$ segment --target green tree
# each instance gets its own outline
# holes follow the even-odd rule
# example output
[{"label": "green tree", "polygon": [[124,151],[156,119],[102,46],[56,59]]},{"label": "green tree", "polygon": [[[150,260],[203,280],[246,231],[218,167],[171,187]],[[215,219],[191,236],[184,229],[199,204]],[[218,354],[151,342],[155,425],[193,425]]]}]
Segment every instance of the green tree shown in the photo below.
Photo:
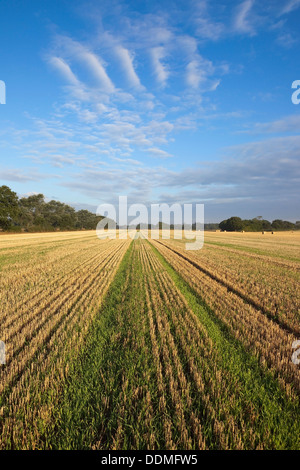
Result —
[{"label": "green tree", "polygon": [[291,223],[292,222],[281,220],[282,219],[277,219],[272,222],[272,228],[278,230],[291,230],[295,229],[295,224]]},{"label": "green tree", "polygon": [[40,193],[26,197],[21,198],[19,202],[20,209],[19,218],[19,222],[25,229],[30,230],[37,230],[44,229],[45,231],[47,225],[43,215],[43,209],[45,205],[45,200],[44,195]]},{"label": "green tree", "polygon": [[70,230],[75,229],[76,219],[76,213],[75,209],[68,205],[55,200],[51,200],[50,202],[46,203],[43,207],[42,215],[45,223],[53,229]]},{"label": "green tree", "polygon": [[0,227],[4,230],[10,229],[13,225],[18,215],[19,210],[18,201],[18,195],[5,185],[0,187]]},{"label": "green tree", "polygon": [[80,210],[76,212],[76,220],[77,218],[76,224],[76,228],[83,229],[92,230],[90,229],[95,229],[99,221],[103,218],[102,216],[98,216],[94,214],[87,210]]},{"label": "green tree", "polygon": [[232,231],[239,231],[243,230],[243,222],[241,218],[239,217],[232,217],[230,218],[225,220],[220,223],[219,226],[221,230]]}]

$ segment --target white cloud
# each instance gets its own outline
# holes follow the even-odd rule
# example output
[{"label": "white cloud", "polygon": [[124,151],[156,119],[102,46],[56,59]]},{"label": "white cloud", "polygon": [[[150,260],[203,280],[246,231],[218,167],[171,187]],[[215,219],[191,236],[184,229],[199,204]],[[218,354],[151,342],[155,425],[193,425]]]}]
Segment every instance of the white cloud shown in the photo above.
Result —
[{"label": "white cloud", "polygon": [[161,47],[156,47],[151,49],[151,54],[154,70],[155,75],[158,82],[161,86],[165,87],[166,85],[167,80],[169,76],[169,71],[168,71],[166,66],[161,62],[165,57],[166,56],[166,52],[164,47],[160,46]]},{"label": "white cloud", "polygon": [[194,60],[187,65],[187,73],[186,80],[188,85],[194,88],[198,88],[200,81],[204,79],[205,78],[205,74],[202,70],[202,74],[199,68],[198,61]]},{"label": "white cloud", "polygon": [[255,134],[260,133],[274,133],[278,134],[283,133],[300,133],[300,115],[294,114],[296,115],[290,115],[278,120],[270,122],[262,123],[256,123],[255,125],[251,124],[251,130],[247,131],[247,133]]},{"label": "white cloud", "polygon": [[117,47],[116,45],[115,51],[121,63],[121,65],[126,75],[130,85],[137,88],[142,89],[143,89],[142,84],[141,86],[140,80],[135,71],[133,64],[133,58],[127,49],[122,46],[118,45]]},{"label": "white cloud", "polygon": [[[254,207],[258,206],[272,208],[278,218],[280,214],[278,207],[283,211],[292,206],[297,207],[299,199],[300,164],[299,166],[300,142],[299,136],[271,139],[259,142],[252,142],[226,149],[226,158],[214,161],[200,162],[195,165],[176,171],[159,166],[153,167],[142,166],[138,167],[129,165],[125,168],[109,169],[98,171],[88,171],[74,176],[73,180],[63,185],[80,191],[93,197],[97,200],[101,200],[109,194],[109,202],[116,200],[119,194],[127,194],[132,201],[145,203],[152,202],[205,202],[207,207],[218,204],[225,205],[226,210],[233,210],[228,204],[232,203],[236,208],[238,203],[243,216]],[[158,195],[159,188],[163,193]],[[100,186],[99,179],[103,182]]]},{"label": "white cloud", "polygon": [[156,157],[164,159],[167,158],[171,158],[172,156],[171,154],[165,151],[158,148],[149,148],[148,147],[147,152]]},{"label": "white cloud", "polygon": [[124,164],[126,164],[141,165],[141,162],[137,160],[128,158],[120,158],[112,156],[111,155],[111,160]]},{"label": "white cloud", "polygon": [[181,35],[176,38],[176,46],[180,48],[182,51],[185,56],[190,57],[197,53],[197,49],[198,45],[196,38],[186,35]]},{"label": "white cloud", "polygon": [[70,67],[66,62],[65,60],[59,57],[49,57],[48,62],[60,72],[63,77],[69,84],[77,86],[80,86],[81,84],[80,82],[72,71]]},{"label": "white cloud", "polygon": [[252,25],[250,24],[249,15],[250,12],[254,4],[254,0],[246,0],[238,6],[236,10],[236,14],[234,20],[234,29],[239,32],[241,33],[252,34],[255,32]]},{"label": "white cloud", "polygon": [[294,38],[291,34],[286,32],[287,33],[283,33],[277,37],[277,43],[286,48],[289,48],[293,46],[298,42],[298,40]]},{"label": "white cloud", "polygon": [[198,37],[205,39],[216,41],[225,33],[225,27],[223,23],[212,20],[209,16],[208,11],[208,4],[206,0],[196,1],[193,5],[195,13],[195,19],[194,19],[196,26],[196,32]]},{"label": "white cloud", "polygon": [[211,40],[216,41],[221,37],[224,32],[224,26],[220,23],[214,23],[205,18],[203,18],[199,17],[198,19],[197,17],[197,32],[198,36],[202,37],[202,38]]},{"label": "white cloud", "polygon": [[88,51],[83,50],[79,56],[79,57],[84,63],[91,71],[94,76],[98,79],[100,87],[102,87],[103,91],[107,93],[114,93],[115,89],[114,85],[111,80],[108,76],[103,65],[98,57],[94,54]]},{"label": "white cloud", "polygon": [[300,0],[291,0],[287,2],[281,11],[281,14],[287,14],[296,9],[300,7]]},{"label": "white cloud", "polygon": [[[193,88],[198,88],[201,84],[203,88],[206,83],[207,83],[208,77],[214,73],[215,69],[211,61],[208,60],[197,54],[194,59],[187,65],[186,72],[187,70],[186,80],[188,85]],[[217,84],[215,88],[219,85]],[[211,89],[211,87],[208,88]]]},{"label": "white cloud", "polygon": [[114,85],[106,72],[104,64],[101,58],[94,53],[90,51],[88,47],[66,36],[56,36],[55,43],[55,50],[58,50],[63,57],[69,62],[76,63],[80,71],[80,65],[85,68],[83,69],[84,74],[88,69],[96,81],[99,88],[104,92],[109,94],[115,91]]},{"label": "white cloud", "polygon": [[16,169],[6,169],[2,168],[0,171],[0,178],[1,180],[17,182],[22,183],[22,182],[39,181],[42,179],[46,178],[50,178],[54,175],[51,175],[47,174],[47,175],[39,173],[37,170],[30,170],[26,172],[22,170]]}]

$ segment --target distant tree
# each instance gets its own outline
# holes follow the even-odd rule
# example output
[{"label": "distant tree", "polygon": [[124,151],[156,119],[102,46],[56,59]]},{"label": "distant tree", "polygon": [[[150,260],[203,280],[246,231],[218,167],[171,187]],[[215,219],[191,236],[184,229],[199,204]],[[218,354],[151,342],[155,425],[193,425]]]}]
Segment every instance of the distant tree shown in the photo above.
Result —
[{"label": "distant tree", "polygon": [[24,197],[20,199],[20,206],[22,207],[26,207],[34,216],[38,216],[41,214],[43,207],[45,203],[45,198],[43,194],[35,194],[37,195],[33,195],[26,197]]},{"label": "distant tree", "polygon": [[[209,231],[214,231],[219,229],[219,224],[217,223],[205,223],[204,226],[204,230]],[[193,230],[197,229],[196,228],[196,224],[193,224]]]},{"label": "distant tree", "polygon": [[83,229],[92,230],[90,229],[95,229],[98,223],[102,218],[102,216],[98,216],[94,214],[87,210],[78,210],[76,214],[76,228]]},{"label": "distant tree", "polygon": [[228,219],[224,220],[219,223],[219,228],[222,230],[226,230],[227,224]]},{"label": "distant tree", "polygon": [[[81,210],[77,211],[72,207],[64,203],[53,200],[46,202],[43,194],[36,194],[19,199],[16,193],[6,186],[0,186],[0,229],[7,230],[22,231],[20,230],[33,231],[70,230],[91,230],[96,229],[98,222],[104,218],[86,210]],[[229,231],[239,231],[243,230],[248,231],[283,230],[300,230],[300,220],[295,223],[278,219],[274,220],[272,223],[262,218],[262,216],[258,216],[252,219],[243,220],[239,217],[231,217],[217,224],[213,223],[207,223],[203,226],[205,230],[214,230],[219,229]],[[150,224],[139,224],[136,229],[152,228]],[[156,228],[162,229],[170,227],[160,221]],[[171,223],[172,228],[176,229],[181,228]],[[191,227],[194,231],[196,227],[194,222]],[[188,227],[182,226],[183,229]]]},{"label": "distant tree", "polygon": [[18,195],[5,185],[0,187],[0,227],[4,230],[8,230],[13,226],[14,222],[18,215],[19,210],[18,201]]},{"label": "distant tree", "polygon": [[55,200],[51,200],[50,202],[44,204],[43,208],[42,213],[44,224],[49,225],[54,229],[68,230],[72,230],[76,228],[76,222],[77,220],[76,216],[76,212],[74,208],[68,205]]},{"label": "distant tree", "polygon": [[220,223],[219,226],[221,230],[232,231],[239,231],[243,230],[243,222],[241,218],[239,217],[232,217],[230,218],[225,220]]},{"label": "distant tree", "polygon": [[288,221],[284,221],[280,219],[277,219],[273,221],[271,225],[272,225],[272,228],[278,230],[292,230],[295,228],[295,224],[292,223]]},{"label": "distant tree", "polygon": [[256,218],[248,220],[243,220],[243,230],[248,231],[253,231],[251,232],[260,231],[271,230],[272,228],[271,223],[268,221],[258,217],[256,217]]},{"label": "distant tree", "polygon": [[18,223],[26,229],[28,230],[35,229],[35,230],[42,229],[47,229],[47,224],[44,218],[43,213],[43,209],[45,205],[45,200],[44,195],[40,193],[40,194],[33,195],[26,197],[21,198],[19,201],[19,214]]},{"label": "distant tree", "polygon": [[264,220],[261,220],[262,225],[262,229],[268,231],[266,230],[271,230],[272,228],[272,227],[271,223],[267,220],[263,219]]}]

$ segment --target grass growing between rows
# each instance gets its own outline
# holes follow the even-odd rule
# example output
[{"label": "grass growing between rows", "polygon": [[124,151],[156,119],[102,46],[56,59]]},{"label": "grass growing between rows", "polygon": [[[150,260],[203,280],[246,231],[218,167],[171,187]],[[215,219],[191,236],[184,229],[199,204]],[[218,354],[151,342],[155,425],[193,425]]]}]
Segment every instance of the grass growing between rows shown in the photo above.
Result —
[{"label": "grass growing between rows", "polygon": [[[76,359],[71,361],[60,401],[53,414],[50,425],[45,427],[43,434],[44,447],[55,449],[166,449],[164,422],[165,418],[172,423],[172,438],[178,449],[184,448],[175,424],[178,415],[170,396],[166,397],[166,410],[162,413],[160,405],[156,364],[153,354],[148,316],[146,291],[150,277],[155,279],[157,273],[153,270],[148,273],[146,278],[139,250],[142,242],[138,240],[132,242],[122,261],[103,302],[87,333],[84,345]],[[241,343],[234,339],[228,330],[190,286],[170,265],[154,246],[150,245],[161,264],[161,269],[165,270],[208,332],[218,353],[216,367],[233,377],[241,393],[231,408],[232,414],[238,416],[241,409],[246,417],[243,447],[248,448],[248,438],[253,430],[256,437],[256,445],[271,449],[299,449],[300,417],[298,404],[287,397],[272,373],[260,366],[258,359],[245,350]],[[214,434],[213,418],[204,412],[204,404],[200,392],[189,376],[188,359],[178,346],[179,357],[190,386],[192,406],[188,409],[182,395],[181,403],[186,417],[193,412],[200,418],[202,429],[208,448],[220,448],[219,441]],[[171,317],[172,304],[162,307],[170,319],[170,332],[175,333]],[[168,379],[163,375],[165,390],[169,390]],[[156,330],[158,346],[163,346]],[[228,419],[225,415],[217,417],[222,421]],[[192,447],[197,449],[197,444],[192,440]],[[156,290],[160,291],[158,280]],[[174,342],[179,345],[174,334]],[[175,380],[177,371],[173,370]]]},{"label": "grass growing between rows", "polygon": [[[150,418],[147,391],[154,397],[154,406],[159,406],[155,401],[157,393],[154,377],[155,373],[148,345],[150,338],[144,315],[145,299],[142,282],[141,266],[137,258],[134,242],[127,251],[97,316],[89,329],[84,347],[76,361],[71,364],[60,408],[55,414],[55,425],[51,432],[47,431],[45,438],[48,447],[55,449],[90,449],[91,447],[105,449],[132,449],[146,448],[151,440],[156,447],[161,446],[162,425],[159,417]],[[145,430],[145,421],[149,423]]]},{"label": "grass growing between rows", "polygon": [[[229,330],[216,316],[205,302],[167,261],[157,249],[151,244],[153,250],[177,287],[187,300],[190,307],[204,325],[218,352],[219,363],[224,371],[228,371],[236,380],[242,390],[241,398],[236,404],[236,409],[250,403],[252,411],[256,416],[255,422],[251,425],[258,438],[257,444],[262,443],[265,448],[272,449],[300,449],[299,439],[300,431],[300,413],[299,402],[288,397],[271,371],[261,366],[257,358],[245,350],[244,346],[232,336]],[[247,433],[245,432],[245,442],[247,442]]]}]

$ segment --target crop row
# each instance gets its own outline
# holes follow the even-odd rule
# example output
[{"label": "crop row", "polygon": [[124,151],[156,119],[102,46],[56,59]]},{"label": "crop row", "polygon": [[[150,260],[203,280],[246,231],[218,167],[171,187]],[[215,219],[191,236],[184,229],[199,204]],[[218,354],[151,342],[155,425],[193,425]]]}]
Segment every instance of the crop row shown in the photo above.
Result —
[{"label": "crop row", "polygon": [[193,257],[185,251],[172,248],[164,243],[153,241],[154,245],[170,264],[192,287],[205,302],[208,307],[212,309],[221,322],[227,326],[230,331],[248,350],[253,352],[260,360],[263,365],[267,365],[282,381],[283,385],[288,393],[300,392],[300,375],[299,368],[291,361],[292,351],[292,343],[297,339],[295,335],[287,330],[271,319],[254,305],[246,301],[244,296],[240,295],[236,288],[232,290],[225,284],[219,280],[217,276],[202,268],[195,263]]},{"label": "crop row", "polygon": [[25,439],[33,448],[38,439],[35,432],[38,420],[46,414],[50,417],[55,395],[60,389],[67,372],[66,356],[74,357],[78,351],[92,319],[99,307],[104,295],[112,280],[129,243],[125,241],[117,241],[106,244],[105,249],[101,249],[101,242],[99,253],[94,248],[94,255],[91,259],[89,251],[87,261],[78,266],[55,285],[51,282],[37,293],[32,301],[24,304],[24,309],[15,313],[15,322],[7,317],[8,325],[5,334],[7,350],[7,364],[1,369],[1,380],[2,404],[1,413],[2,437],[1,441],[3,446],[12,445],[16,440]]}]

